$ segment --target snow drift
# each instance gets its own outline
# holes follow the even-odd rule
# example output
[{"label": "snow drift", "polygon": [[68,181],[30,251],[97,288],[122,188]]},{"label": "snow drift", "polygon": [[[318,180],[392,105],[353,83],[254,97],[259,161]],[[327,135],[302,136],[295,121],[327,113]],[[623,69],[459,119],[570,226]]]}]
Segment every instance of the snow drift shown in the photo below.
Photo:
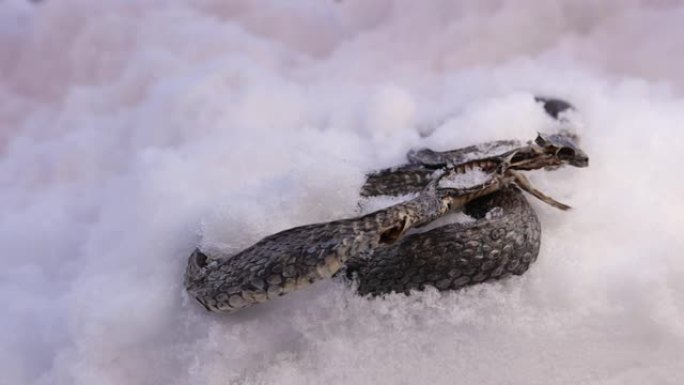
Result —
[{"label": "snow drift", "polygon": [[[682,384],[684,369],[684,183],[679,165],[684,143],[684,22],[684,7],[675,1],[440,1],[380,0],[227,2],[216,0],[168,1],[6,0],[0,4],[0,252],[0,384],[456,384]],[[400,163],[410,148],[423,147],[444,150],[495,139],[530,139],[553,123],[533,101],[533,95],[557,96],[573,102],[581,112],[582,146],[591,158],[591,167],[531,175],[538,188],[576,208],[565,214],[534,201],[544,229],[540,258],[526,275],[453,293],[430,292],[368,300],[332,280],[236,315],[210,315],[183,294],[182,275],[187,256],[196,245],[235,252],[266,235],[292,226],[356,215],[359,188],[365,172]]]}]

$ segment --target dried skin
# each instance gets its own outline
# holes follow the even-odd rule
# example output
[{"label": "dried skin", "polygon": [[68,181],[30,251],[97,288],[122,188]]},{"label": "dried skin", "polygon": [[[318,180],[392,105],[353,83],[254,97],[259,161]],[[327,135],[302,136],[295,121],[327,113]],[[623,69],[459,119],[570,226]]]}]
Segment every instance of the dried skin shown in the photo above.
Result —
[{"label": "dried skin", "polygon": [[[520,191],[514,186],[478,199],[466,205],[465,211],[475,216],[483,216],[474,222],[450,224],[421,233],[407,235],[394,245],[378,247],[370,258],[354,257],[347,262],[346,277],[356,280],[359,293],[376,295],[394,292],[407,293],[411,290],[421,290],[430,285],[440,290],[451,290],[486,281],[500,279],[510,275],[524,273],[536,259],[539,253],[541,234],[540,223],[534,211]],[[483,214],[499,207],[498,215],[487,217]]]},{"label": "dried skin", "polygon": [[350,257],[369,255],[380,246],[394,243],[410,228],[426,224],[449,211],[449,199],[431,188],[412,200],[360,217],[293,228],[267,237],[239,253],[232,256],[208,256],[197,250],[191,255],[186,272],[185,284],[188,292],[210,311],[236,311],[256,303],[260,303],[304,287],[318,280],[330,277],[342,268]]}]

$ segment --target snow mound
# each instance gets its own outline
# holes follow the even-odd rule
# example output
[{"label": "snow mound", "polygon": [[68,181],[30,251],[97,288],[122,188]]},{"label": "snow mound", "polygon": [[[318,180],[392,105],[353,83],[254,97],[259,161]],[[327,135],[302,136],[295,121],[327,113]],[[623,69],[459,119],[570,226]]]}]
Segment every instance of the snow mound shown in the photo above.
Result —
[{"label": "snow mound", "polygon": [[[635,0],[484,1],[344,0],[340,1],[102,0],[0,1],[0,214],[0,383],[7,385],[281,384],[684,384],[684,181],[678,167],[684,145],[684,55],[684,8],[679,2]],[[533,200],[544,229],[540,258],[526,275],[453,293],[428,292],[372,299],[356,297],[345,285],[331,281],[234,315],[210,315],[183,293],[182,277],[188,255],[197,245],[235,252],[267,235],[294,226],[358,215],[358,193],[366,172],[403,163],[408,149],[426,147],[441,151],[499,139],[530,140],[554,124],[533,99],[534,95],[562,97],[581,110],[581,145],[591,158],[590,168],[530,173],[533,185],[575,208],[565,214]]]}]

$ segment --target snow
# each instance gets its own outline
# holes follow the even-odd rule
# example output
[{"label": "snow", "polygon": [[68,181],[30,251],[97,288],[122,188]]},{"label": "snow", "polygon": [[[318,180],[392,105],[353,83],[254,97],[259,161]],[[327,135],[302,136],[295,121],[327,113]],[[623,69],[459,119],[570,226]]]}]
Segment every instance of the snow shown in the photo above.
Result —
[{"label": "snow", "polygon": [[446,188],[461,189],[478,186],[492,180],[493,176],[492,172],[486,172],[477,166],[463,171],[463,173],[457,172],[448,172],[441,177],[437,183],[439,188]]},{"label": "snow", "polygon": [[[0,214],[0,384],[9,384],[414,384],[684,384],[684,184],[679,167],[684,142],[684,55],[684,8],[679,1],[606,0],[510,1],[479,0],[418,2],[413,0],[343,1],[97,0],[0,1]],[[268,234],[293,226],[358,215],[358,193],[365,172],[400,164],[409,148],[452,149],[498,139],[530,140],[554,124],[533,101],[533,95],[561,97],[581,110],[581,147],[591,156],[589,168],[529,173],[536,188],[574,207],[564,213],[532,200],[544,227],[540,258],[526,275],[453,293],[426,292],[371,300],[357,297],[341,283],[330,281],[234,315],[210,315],[183,293],[182,276],[188,254],[197,246],[236,252]]]}]

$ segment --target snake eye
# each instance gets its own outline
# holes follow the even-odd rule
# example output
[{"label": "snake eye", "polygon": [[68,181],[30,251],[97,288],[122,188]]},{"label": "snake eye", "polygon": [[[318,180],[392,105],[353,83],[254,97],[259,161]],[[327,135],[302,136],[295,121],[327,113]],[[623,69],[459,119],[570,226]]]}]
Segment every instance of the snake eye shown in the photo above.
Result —
[{"label": "snake eye", "polygon": [[557,151],[557,155],[560,159],[564,159],[564,160],[568,159],[572,159],[574,158],[576,154],[574,149],[567,147],[562,147]]}]

